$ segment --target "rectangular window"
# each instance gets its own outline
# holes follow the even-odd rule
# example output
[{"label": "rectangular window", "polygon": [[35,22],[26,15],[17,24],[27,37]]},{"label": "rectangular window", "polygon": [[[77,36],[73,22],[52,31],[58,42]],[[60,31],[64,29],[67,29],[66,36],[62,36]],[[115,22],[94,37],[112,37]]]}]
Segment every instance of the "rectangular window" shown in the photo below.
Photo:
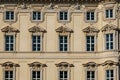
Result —
[{"label": "rectangular window", "polygon": [[68,12],[64,11],[61,11],[59,14],[59,20],[68,20]]},{"label": "rectangular window", "polygon": [[106,80],[114,80],[114,71],[112,70],[106,70]]},{"label": "rectangular window", "polygon": [[86,45],[87,51],[94,51],[95,44],[95,40],[94,36],[86,36]]},{"label": "rectangular window", "polygon": [[5,71],[5,80],[14,80],[13,71]]},{"label": "rectangular window", "polygon": [[5,15],[5,19],[8,20],[14,20],[14,11],[6,11]]},{"label": "rectangular window", "polygon": [[35,51],[40,51],[41,49],[41,36],[37,35],[33,35],[32,38],[32,50]]},{"label": "rectangular window", "polygon": [[59,80],[68,80],[68,71],[59,71]]},{"label": "rectangular window", "polygon": [[87,80],[95,80],[95,71],[87,71]]},{"label": "rectangular window", "polygon": [[62,51],[68,51],[68,36],[59,36],[59,50]]},{"label": "rectangular window", "polygon": [[113,34],[111,32],[110,34],[106,34],[106,50],[110,50],[113,49]]},{"label": "rectangular window", "polygon": [[13,35],[6,35],[5,38],[5,50],[8,51],[13,51],[14,49],[14,39]]},{"label": "rectangular window", "polygon": [[106,12],[106,18],[113,18],[113,9],[108,9],[104,12]]},{"label": "rectangular window", "polygon": [[35,11],[33,11],[32,16],[32,20],[39,21],[37,20],[41,20],[41,12]]},{"label": "rectangular window", "polygon": [[95,20],[95,15],[94,17],[95,13],[93,12],[87,12],[86,15],[86,20],[92,20],[90,21]]},{"label": "rectangular window", "polygon": [[32,71],[32,80],[41,80],[41,72],[39,71]]}]

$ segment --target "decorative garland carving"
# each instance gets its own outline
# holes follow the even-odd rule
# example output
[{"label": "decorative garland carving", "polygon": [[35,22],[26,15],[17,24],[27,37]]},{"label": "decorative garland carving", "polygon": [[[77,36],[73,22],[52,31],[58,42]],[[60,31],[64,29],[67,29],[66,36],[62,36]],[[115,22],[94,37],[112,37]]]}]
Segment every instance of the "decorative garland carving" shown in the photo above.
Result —
[{"label": "decorative garland carving", "polygon": [[88,27],[83,29],[83,32],[88,33],[98,33],[99,31],[97,28],[88,26]]},{"label": "decorative garland carving", "polygon": [[37,62],[35,62],[28,64],[30,68],[31,66],[33,69],[37,69],[45,67],[47,67],[47,65],[46,64],[42,64],[42,63],[35,61]]},{"label": "decorative garland carving", "polygon": [[19,30],[15,28],[8,26],[5,27],[0,30],[3,32],[19,32]]},{"label": "decorative garland carving", "polygon": [[35,33],[36,32],[46,32],[46,30],[42,28],[37,26],[33,26],[33,27],[29,29],[29,32]]},{"label": "decorative garland carving", "polygon": [[13,69],[15,67],[19,67],[19,64],[18,64],[8,61],[9,62],[2,63],[1,66],[4,67],[6,68],[4,69]]},{"label": "decorative garland carving", "polygon": [[105,31],[118,30],[117,26],[111,24],[107,24],[101,29],[103,33]]},{"label": "decorative garland carving", "polygon": [[98,64],[94,62],[89,62],[85,64],[82,65],[85,67],[89,70],[92,70],[97,68],[100,64]]},{"label": "decorative garland carving", "polygon": [[58,28],[57,27],[56,32],[62,33],[63,32],[68,32],[72,33],[73,31],[73,30],[67,27],[64,27],[62,26]]}]

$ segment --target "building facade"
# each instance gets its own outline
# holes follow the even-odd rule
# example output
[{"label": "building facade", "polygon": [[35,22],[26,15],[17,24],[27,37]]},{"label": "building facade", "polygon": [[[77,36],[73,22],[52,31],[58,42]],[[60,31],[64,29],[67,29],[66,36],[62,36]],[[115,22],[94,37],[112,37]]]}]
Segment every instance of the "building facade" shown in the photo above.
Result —
[{"label": "building facade", "polygon": [[119,80],[119,51],[120,43],[119,38],[120,30],[120,5],[119,0],[61,0],[5,0],[0,0],[0,58],[0,80]]}]

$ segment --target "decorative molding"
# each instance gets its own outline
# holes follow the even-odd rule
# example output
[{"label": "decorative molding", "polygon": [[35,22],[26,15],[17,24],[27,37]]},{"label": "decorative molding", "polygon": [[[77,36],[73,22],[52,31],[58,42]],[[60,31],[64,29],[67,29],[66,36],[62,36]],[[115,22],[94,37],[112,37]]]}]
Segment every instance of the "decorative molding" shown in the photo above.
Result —
[{"label": "decorative molding", "polygon": [[8,26],[5,27],[0,30],[3,32],[19,32],[19,30],[15,28]]},{"label": "decorative molding", "polygon": [[118,30],[117,26],[110,24],[106,24],[103,28],[102,26],[102,30],[101,28],[102,32],[106,31],[117,30]]},{"label": "decorative molding", "polygon": [[82,65],[88,69],[86,70],[94,70],[101,64],[94,63],[96,62],[89,62],[85,64]]},{"label": "decorative molding", "polygon": [[118,62],[115,62],[111,60],[108,60],[106,61],[100,65],[104,66],[109,66],[118,65]]},{"label": "decorative molding", "polygon": [[46,30],[42,28],[37,26],[33,26],[33,27],[29,29],[29,32],[35,33],[36,32],[46,32]]},{"label": "decorative molding", "polygon": [[35,62],[28,64],[30,67],[47,67],[47,65],[46,64],[42,64],[42,63],[35,61],[37,62]]},{"label": "decorative molding", "polygon": [[66,62],[61,62],[57,64],[55,64],[57,68],[58,67],[74,67],[74,65]]},{"label": "decorative molding", "polygon": [[97,33],[101,30],[96,29],[98,28],[88,26],[88,27],[83,29],[83,32],[88,33]]},{"label": "decorative molding", "polygon": [[10,69],[14,67],[19,67],[19,64],[18,64],[8,61],[9,62],[2,63],[1,66],[4,67],[6,68],[4,69]]},{"label": "decorative molding", "polygon": [[68,32],[73,33],[73,30],[67,27],[64,27],[62,26],[58,28],[57,27],[56,32],[62,33],[63,32]]}]

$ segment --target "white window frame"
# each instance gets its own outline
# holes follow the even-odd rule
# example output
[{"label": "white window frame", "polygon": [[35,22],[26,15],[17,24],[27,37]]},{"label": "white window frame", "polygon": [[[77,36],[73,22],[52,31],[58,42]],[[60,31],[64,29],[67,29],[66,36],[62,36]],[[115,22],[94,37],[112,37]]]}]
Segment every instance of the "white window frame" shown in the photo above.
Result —
[{"label": "white window frame", "polygon": [[[11,22],[16,20],[16,15],[14,14],[16,14],[14,10],[6,10],[4,13],[4,20],[7,21]],[[7,16],[6,12],[13,12],[13,19],[11,19],[11,14],[9,15],[9,19],[6,19],[6,14]]]},{"label": "white window frame", "polygon": [[[15,36],[13,35],[5,35],[5,51],[14,51],[15,49]],[[9,50],[7,50],[6,49],[6,44],[10,45],[13,44],[13,50],[10,50],[12,48],[9,46]],[[9,36],[9,42],[7,44],[6,41],[6,36]],[[13,43],[11,43],[11,40],[10,36],[13,36]]]},{"label": "white window frame", "polygon": [[[106,15],[104,16],[108,19],[113,18],[114,14],[113,16],[113,9],[110,8],[110,9],[106,9],[105,12]],[[112,18],[111,15],[111,11],[112,9]],[[107,13],[108,10],[108,15]]]},{"label": "white window frame", "polygon": [[[13,69],[4,69],[6,68],[3,69],[4,73],[3,71],[4,80],[6,80],[5,75],[5,71],[13,71],[13,78],[7,78],[8,80],[12,80],[10,79],[15,80],[17,79],[15,79],[16,73],[15,72],[15,68]],[[10,76],[10,75],[9,74],[9,76]]]},{"label": "white window frame", "polygon": [[[59,70],[59,80],[69,80],[69,71],[68,70]],[[64,72],[63,73],[62,76],[63,74],[63,78],[62,78],[60,78],[60,71]],[[64,74],[65,71],[67,72],[67,78],[64,78],[65,76],[64,77],[65,72]]]},{"label": "white window frame", "polygon": [[[112,7],[106,7],[102,10],[105,10],[103,11],[104,13],[103,12],[104,20],[115,20],[116,16],[115,18],[116,11],[115,13],[115,7],[110,8]],[[108,15],[109,13],[109,17],[107,19],[106,15],[107,17],[106,12],[106,10],[111,10],[110,9],[114,10],[112,11],[113,13],[111,14],[113,14],[111,18],[110,15],[110,11],[109,11]]]},{"label": "white window frame", "polygon": [[[42,51],[42,36],[41,35],[32,35],[32,51]],[[33,36],[37,37],[36,38],[36,42],[34,43],[33,42]],[[35,44],[36,44],[36,50],[33,50],[33,44]],[[40,36],[40,42],[41,43],[37,43],[38,37],[39,36]],[[40,50],[37,50],[38,46],[37,48],[37,44],[39,44],[40,46]]]},{"label": "white window frame", "polygon": [[[105,50],[111,50],[115,49],[114,48],[114,33],[106,33],[105,36]],[[108,41],[106,41],[106,35],[109,35],[109,37]],[[111,41],[110,34],[112,34],[113,39],[112,40],[112,41]],[[112,42],[113,44],[113,48],[111,49],[111,44],[110,43]],[[108,49],[107,48],[107,43],[109,43],[109,45]]]},{"label": "white window frame", "polygon": [[[87,21],[94,21],[95,19],[95,12],[93,11],[87,11],[86,14],[86,19]],[[89,20],[88,19],[88,14],[89,16]],[[92,20],[92,16],[94,19]],[[92,14],[93,12],[93,16]]]},{"label": "white window frame", "polygon": [[[63,22],[64,23],[65,22],[69,22],[70,20],[70,15],[69,11],[65,10],[62,10],[58,12],[58,20],[59,22]],[[62,13],[67,12],[67,20],[63,19],[62,21],[60,18],[60,12],[64,12]],[[63,17],[64,19],[64,14]]]},{"label": "white window frame", "polygon": [[[105,69],[105,74],[106,80],[110,80],[113,79],[114,80],[114,71],[113,69],[108,69],[106,71]],[[109,74],[109,77],[107,77],[107,71],[109,71],[110,72]],[[111,77],[111,70],[113,70],[113,71],[112,75],[113,73],[113,77]]]},{"label": "white window frame", "polygon": [[[39,22],[43,21],[43,15],[41,11],[39,11],[35,10],[37,11],[32,11],[31,14],[31,21],[35,22]],[[34,21],[33,16],[33,12],[38,12],[36,13],[40,12],[40,20],[36,19]],[[38,14],[37,13],[37,15],[38,15]],[[37,16],[37,18],[38,18],[38,17]]]},{"label": "white window frame", "polygon": [[[95,42],[96,44],[95,39],[96,38],[95,35],[91,35],[87,35],[86,38],[86,51],[88,51],[87,49],[88,48],[87,44],[91,45],[90,46],[90,50],[89,51],[92,51],[92,47],[93,44],[94,46],[94,50],[93,51],[96,51],[95,50]],[[90,43],[87,43],[87,37],[89,36],[90,38]],[[92,43],[91,37],[94,37],[94,43]]]},{"label": "white window frame", "polygon": [[[88,10],[90,9],[86,10],[84,14],[85,22],[89,23],[93,23],[97,22],[97,10],[96,9]],[[87,20],[87,12],[90,12],[90,20]],[[91,19],[91,13],[94,12],[94,20]]]},{"label": "white window frame", "polygon": [[[68,35],[59,35],[59,51],[61,51],[61,52],[66,52],[69,51],[69,36]],[[63,43],[60,43],[60,36],[62,36],[62,37],[67,37],[67,43],[64,43],[65,41],[64,41],[64,38],[63,38],[63,41],[64,41]],[[60,50],[60,44],[62,44],[63,45],[63,50]],[[66,44],[67,45],[67,50],[65,51],[65,49],[64,49],[64,45]]]},{"label": "white window frame", "polygon": [[[86,74],[86,80],[92,80],[96,80],[96,71],[94,70],[88,70],[87,69]],[[90,78],[88,79],[88,77],[87,72],[89,71],[90,73]],[[94,71],[94,78],[92,78],[92,71]]]},{"label": "white window frame", "polygon": [[[42,73],[43,75],[42,70],[38,69],[39,70],[34,69],[36,70],[32,69],[31,72],[31,80],[34,80],[32,79],[37,80],[39,79],[42,80]],[[40,71],[40,78],[33,78],[33,73],[32,75],[33,71]],[[36,76],[37,76],[37,75],[36,74]]]}]

